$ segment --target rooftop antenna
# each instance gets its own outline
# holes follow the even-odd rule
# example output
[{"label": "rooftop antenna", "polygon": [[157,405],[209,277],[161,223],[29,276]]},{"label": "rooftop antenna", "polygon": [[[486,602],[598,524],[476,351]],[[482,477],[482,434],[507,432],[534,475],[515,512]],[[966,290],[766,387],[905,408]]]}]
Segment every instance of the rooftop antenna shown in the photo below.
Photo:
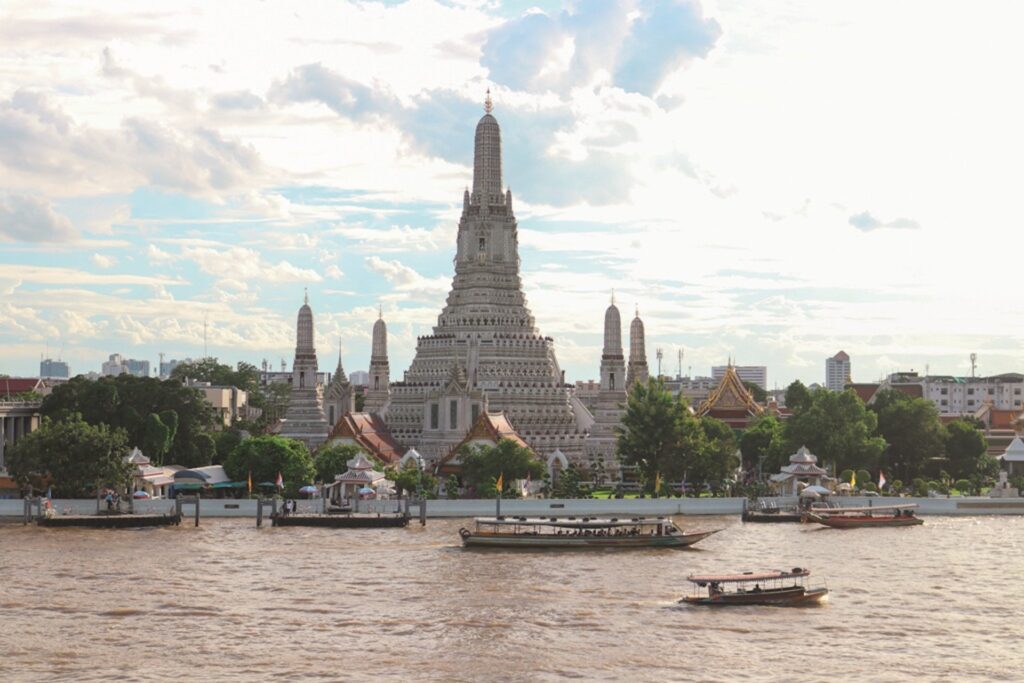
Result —
[{"label": "rooftop antenna", "polygon": [[971,378],[975,378],[976,369],[977,361],[977,354],[973,352],[970,354],[971,370]]},{"label": "rooftop antenna", "polygon": [[682,378],[682,365],[684,354],[684,350],[680,347],[677,354],[678,356],[678,375]]},{"label": "rooftop antenna", "polygon": [[659,347],[656,350],[656,355],[658,367],[658,371],[657,373],[658,377],[661,377],[661,365],[663,357],[663,349]]},{"label": "rooftop antenna", "polygon": [[165,352],[158,352],[159,360],[158,376],[163,376],[164,361],[165,357]]}]

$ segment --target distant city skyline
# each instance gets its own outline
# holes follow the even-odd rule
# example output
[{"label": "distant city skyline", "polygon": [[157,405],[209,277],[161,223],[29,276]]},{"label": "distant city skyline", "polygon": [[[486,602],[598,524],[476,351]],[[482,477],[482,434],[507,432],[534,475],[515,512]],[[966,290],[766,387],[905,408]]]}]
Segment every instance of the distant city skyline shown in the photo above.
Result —
[{"label": "distant city skyline", "polygon": [[[772,389],[799,380],[824,385],[824,362],[842,348],[854,358],[853,380],[869,382],[903,369],[969,376],[971,353],[978,353],[977,374],[992,375],[1024,368],[1016,271],[985,262],[1020,245],[1015,160],[1022,157],[1024,98],[1011,87],[1024,51],[1014,33],[1024,7],[995,2],[979,13],[925,2],[836,6],[803,0],[756,7],[734,2],[448,3],[424,0],[409,3],[260,6],[231,2],[108,7],[84,13],[73,3],[8,3],[0,44],[0,128],[8,132],[0,156],[0,373],[37,377],[41,356],[60,355],[74,373],[98,372],[111,353],[148,361],[209,355],[231,364],[293,358],[295,313],[308,286],[322,368],[334,368],[340,339],[348,372],[369,368],[371,327],[382,305],[394,379],[408,367],[418,336],[429,332],[449,288],[462,190],[471,183],[471,134],[488,87],[503,126],[506,180],[516,199],[524,290],[539,328],[552,337],[568,382],[599,377],[602,318],[613,288],[625,318],[638,306],[646,326],[648,362],[663,348],[663,371],[694,375],[727,362],[768,367]],[[984,262],[981,279],[950,275]]]}]

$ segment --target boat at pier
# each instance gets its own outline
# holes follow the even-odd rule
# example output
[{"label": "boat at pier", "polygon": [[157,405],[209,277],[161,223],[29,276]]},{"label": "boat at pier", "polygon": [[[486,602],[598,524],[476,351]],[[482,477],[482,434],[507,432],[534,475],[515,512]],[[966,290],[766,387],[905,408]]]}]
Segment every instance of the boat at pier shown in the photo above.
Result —
[{"label": "boat at pier", "polygon": [[583,549],[604,548],[686,548],[719,531],[715,529],[684,533],[668,518],[609,518],[503,517],[476,518],[473,532],[462,527],[459,531],[464,547]]},{"label": "boat at pier", "polygon": [[825,586],[809,587],[804,584],[810,574],[809,570],[797,567],[789,571],[746,572],[739,574],[705,575],[692,575],[687,578],[694,586],[694,592],[679,601],[683,604],[710,606],[763,605],[780,606],[808,606],[820,604],[827,601],[829,591]]},{"label": "boat at pier", "polygon": [[923,524],[923,520],[914,515],[913,508],[918,506],[915,504],[891,505],[841,508],[834,508],[827,510],[811,510],[806,512],[805,517],[806,521],[815,522],[828,527],[842,529],[876,527],[902,527],[919,525]]}]

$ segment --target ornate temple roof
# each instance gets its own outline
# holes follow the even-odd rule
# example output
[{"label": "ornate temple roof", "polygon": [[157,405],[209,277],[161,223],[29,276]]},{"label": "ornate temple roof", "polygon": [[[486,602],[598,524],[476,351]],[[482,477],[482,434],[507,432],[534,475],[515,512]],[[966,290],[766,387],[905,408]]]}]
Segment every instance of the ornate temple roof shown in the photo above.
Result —
[{"label": "ornate temple roof", "polygon": [[438,471],[450,470],[460,464],[458,458],[459,451],[463,446],[473,442],[482,440],[491,441],[496,444],[504,439],[510,440],[522,447],[533,450],[522,438],[517,432],[506,415],[502,412],[493,413],[484,411],[479,417],[462,441],[453,448],[438,463]]},{"label": "ornate temple roof", "polygon": [[708,397],[699,407],[696,412],[699,416],[710,415],[718,418],[717,412],[732,419],[744,412],[749,416],[757,416],[763,414],[764,408],[756,402],[750,392],[739,377],[734,366],[730,364],[717,387],[711,391]]},{"label": "ornate temple roof", "polygon": [[1024,462],[1024,444],[1020,437],[1015,437],[1013,440],[1000,457],[1003,461],[1012,462]]},{"label": "ornate temple roof", "polygon": [[386,424],[377,414],[364,413],[347,413],[341,416],[328,437],[327,441],[331,442],[339,439],[352,441],[372,455],[388,465],[398,462],[401,449],[391,435]]}]

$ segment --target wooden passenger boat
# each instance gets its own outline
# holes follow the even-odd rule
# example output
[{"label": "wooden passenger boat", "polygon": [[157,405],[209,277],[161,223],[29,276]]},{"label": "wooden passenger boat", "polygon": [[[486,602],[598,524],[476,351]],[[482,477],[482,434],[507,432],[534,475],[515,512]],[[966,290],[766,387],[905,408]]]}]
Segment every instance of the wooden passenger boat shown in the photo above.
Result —
[{"label": "wooden passenger boat", "polygon": [[582,549],[609,548],[629,549],[640,548],[682,548],[687,547],[719,531],[715,529],[684,533],[669,518],[556,518],[501,517],[476,518],[473,532],[462,527],[459,531],[464,547]]},{"label": "wooden passenger boat", "polygon": [[914,515],[913,510],[917,505],[912,503],[903,505],[894,505],[842,508],[834,508],[826,511],[820,510],[812,510],[807,512],[805,516],[807,521],[815,522],[829,527],[842,529],[874,527],[896,527],[913,526],[923,524],[923,520]]},{"label": "wooden passenger boat", "polygon": [[794,568],[790,571],[747,572],[739,574],[707,575],[692,575],[687,578],[694,586],[694,592],[679,601],[684,604],[707,606],[764,605],[779,606],[808,606],[817,605],[827,601],[829,591],[825,586],[807,587],[804,582],[811,572],[806,569]]}]

